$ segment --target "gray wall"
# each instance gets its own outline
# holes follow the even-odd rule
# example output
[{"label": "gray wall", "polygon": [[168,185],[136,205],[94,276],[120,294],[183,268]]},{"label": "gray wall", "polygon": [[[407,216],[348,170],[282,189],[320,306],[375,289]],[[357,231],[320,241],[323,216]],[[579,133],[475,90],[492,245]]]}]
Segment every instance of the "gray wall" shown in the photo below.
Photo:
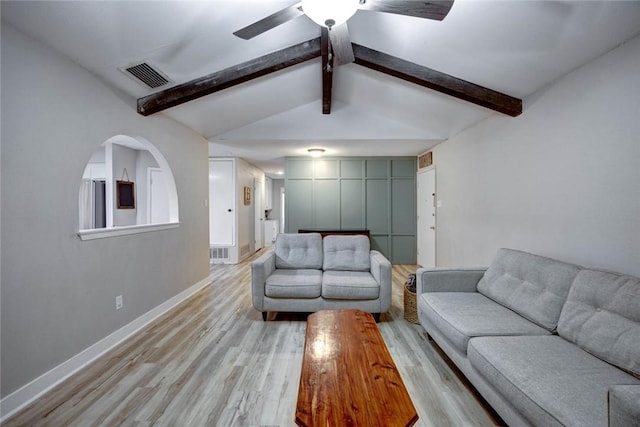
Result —
[{"label": "gray wall", "polygon": [[416,264],[416,159],[412,157],[370,158],[349,158],[317,159],[301,158],[287,158],[286,163],[285,193],[286,206],[285,220],[287,232],[296,232],[302,228],[357,229],[370,229],[372,248],[379,250],[395,264]]},{"label": "gray wall", "polygon": [[640,276],[640,36],[571,73],[553,85],[524,100],[524,112],[520,117],[512,118],[497,114],[436,147],[434,151],[437,179],[437,194],[443,205],[437,211],[437,265],[442,266],[464,266],[487,265],[499,247],[509,247],[533,252],[592,267],[607,269]]},{"label": "gray wall", "polygon": [[[1,393],[4,397],[208,276],[208,219],[205,204],[207,197],[207,142],[200,136],[162,115],[143,117],[135,112],[135,99],[122,99],[86,71],[49,48],[23,35],[3,22],[1,42],[2,129],[1,188],[1,265]],[[175,229],[86,241],[78,239],[78,192],[84,167],[103,142],[117,134],[143,137],[155,145],[167,160],[173,172],[180,203],[180,226]],[[115,311],[115,295],[124,296],[124,309]]]}]

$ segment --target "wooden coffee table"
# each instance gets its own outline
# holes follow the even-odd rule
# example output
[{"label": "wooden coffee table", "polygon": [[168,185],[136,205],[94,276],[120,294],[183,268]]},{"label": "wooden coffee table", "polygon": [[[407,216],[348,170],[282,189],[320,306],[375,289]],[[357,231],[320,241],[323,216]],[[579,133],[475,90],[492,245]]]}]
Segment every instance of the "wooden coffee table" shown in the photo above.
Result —
[{"label": "wooden coffee table", "polygon": [[371,314],[360,310],[323,310],[308,316],[302,369],[299,387],[295,421],[298,426],[411,426],[417,421],[418,415],[395,365]]}]

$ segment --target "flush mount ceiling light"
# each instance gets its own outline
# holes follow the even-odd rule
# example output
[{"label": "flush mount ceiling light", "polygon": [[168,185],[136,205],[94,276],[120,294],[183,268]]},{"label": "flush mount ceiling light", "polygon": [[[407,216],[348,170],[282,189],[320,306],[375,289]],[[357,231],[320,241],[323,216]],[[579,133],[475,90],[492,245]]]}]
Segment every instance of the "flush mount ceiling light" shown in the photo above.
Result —
[{"label": "flush mount ceiling light", "polygon": [[319,148],[310,148],[307,150],[311,157],[317,158],[322,156],[325,151],[325,149]]},{"label": "flush mount ceiling light", "polygon": [[302,9],[306,15],[319,25],[326,27],[330,29],[334,26],[340,25],[353,16],[358,9],[360,2],[359,0],[301,0]]}]

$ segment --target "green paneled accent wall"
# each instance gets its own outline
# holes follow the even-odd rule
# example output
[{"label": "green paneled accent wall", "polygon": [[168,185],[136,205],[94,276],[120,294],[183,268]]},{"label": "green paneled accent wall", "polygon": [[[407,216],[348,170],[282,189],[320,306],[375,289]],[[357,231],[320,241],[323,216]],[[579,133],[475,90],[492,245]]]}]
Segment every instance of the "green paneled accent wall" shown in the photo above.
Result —
[{"label": "green paneled accent wall", "polygon": [[388,234],[390,230],[390,198],[389,183],[387,179],[366,179],[366,226],[370,231],[370,233],[375,235],[380,234]]},{"label": "green paneled accent wall", "polygon": [[371,178],[387,178],[389,175],[389,160],[365,160],[366,170],[366,177]]},{"label": "green paneled accent wall", "polygon": [[416,224],[416,214],[417,210],[416,203],[416,197],[415,180],[403,179],[395,179],[391,181],[391,232],[395,234],[404,234],[408,235],[415,234]]},{"label": "green paneled accent wall", "polygon": [[289,179],[312,179],[314,176],[314,164],[313,160],[306,159],[302,160],[300,160],[285,166],[287,167],[286,176]]},{"label": "green paneled accent wall", "polygon": [[[287,180],[285,183],[285,218],[287,222],[287,229],[296,230],[304,228],[314,228],[313,215],[313,182],[310,178],[309,180]],[[289,195],[295,199],[291,203],[289,200]]]},{"label": "green paneled accent wall", "polygon": [[340,178],[355,178],[360,179],[364,177],[364,162],[360,160],[340,160]]},{"label": "green paneled accent wall", "polygon": [[317,160],[313,161],[314,166],[314,170],[313,177],[317,179],[335,179],[339,177],[339,162],[336,160],[326,160]]},{"label": "green paneled accent wall", "polygon": [[380,251],[395,264],[416,264],[416,158],[411,157],[369,158],[334,158],[312,159],[305,157],[286,158],[285,187],[285,231],[292,233],[302,228],[333,228],[337,229],[366,228],[370,230],[372,248]]},{"label": "green paneled accent wall", "polygon": [[391,173],[393,177],[398,178],[404,177],[407,178],[415,178],[417,172],[416,169],[416,161],[412,159],[413,160],[392,160],[391,163],[392,171]]},{"label": "green paneled accent wall", "polygon": [[352,228],[361,229],[365,228],[365,211],[364,182],[362,179],[340,179],[340,228]]},{"label": "green paneled accent wall", "polygon": [[324,179],[316,179],[314,182],[313,200],[315,224],[313,228],[340,228],[340,208],[341,204],[339,198],[335,197],[339,192],[339,182],[335,179],[330,180]]}]

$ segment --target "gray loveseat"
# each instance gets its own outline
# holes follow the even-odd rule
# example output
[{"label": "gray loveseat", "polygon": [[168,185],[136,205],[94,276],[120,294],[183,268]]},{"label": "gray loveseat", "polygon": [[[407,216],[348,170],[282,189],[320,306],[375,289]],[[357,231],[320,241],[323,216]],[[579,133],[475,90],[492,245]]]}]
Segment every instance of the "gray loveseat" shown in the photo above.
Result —
[{"label": "gray loveseat", "polygon": [[278,234],[274,247],[253,262],[251,266],[252,280],[252,301],[255,309],[262,312],[263,320],[266,320],[268,311],[292,312],[313,312],[324,309],[343,309],[352,308],[372,312],[378,322],[380,313],[388,311],[391,305],[391,264],[380,252],[370,249],[369,239],[365,236],[328,235],[323,239],[319,233],[303,233],[299,234]]},{"label": "gray loveseat", "polygon": [[632,277],[588,269],[520,251],[500,249],[488,269],[418,269],[417,276],[418,313],[421,325],[505,421],[512,426],[640,426],[640,279]]}]

